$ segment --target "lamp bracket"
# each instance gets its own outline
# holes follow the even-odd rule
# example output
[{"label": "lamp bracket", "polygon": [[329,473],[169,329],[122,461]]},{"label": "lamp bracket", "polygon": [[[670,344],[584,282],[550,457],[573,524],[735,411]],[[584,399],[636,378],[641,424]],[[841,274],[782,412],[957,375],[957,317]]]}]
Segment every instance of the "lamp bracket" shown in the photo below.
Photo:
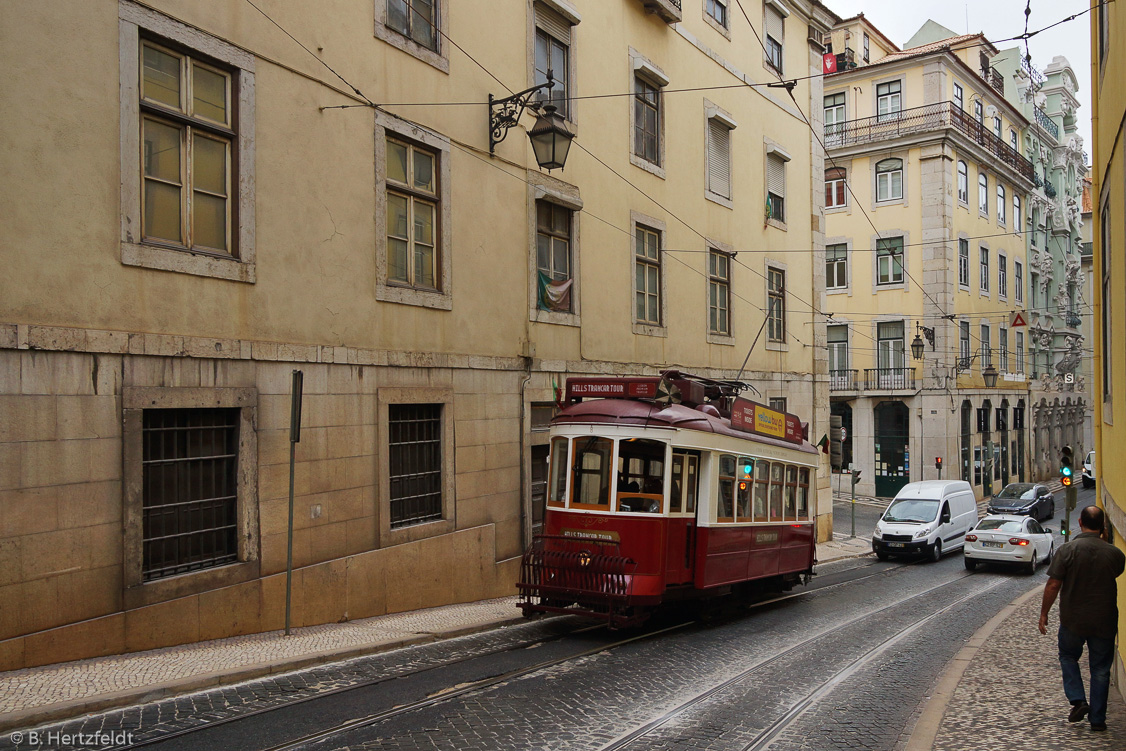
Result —
[{"label": "lamp bracket", "polygon": [[518,124],[519,120],[526,108],[531,104],[533,95],[541,90],[554,88],[553,71],[549,68],[545,82],[531,87],[525,90],[501,99],[494,99],[493,95],[489,94],[490,132],[490,154],[495,153],[495,146],[504,140],[509,129]]}]

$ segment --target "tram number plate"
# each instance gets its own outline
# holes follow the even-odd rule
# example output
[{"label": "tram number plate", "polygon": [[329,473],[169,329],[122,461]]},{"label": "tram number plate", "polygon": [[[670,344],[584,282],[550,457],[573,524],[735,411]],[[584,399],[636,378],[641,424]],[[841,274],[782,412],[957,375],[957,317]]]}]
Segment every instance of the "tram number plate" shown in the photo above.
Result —
[{"label": "tram number plate", "polygon": [[1001,542],[987,541],[983,541],[982,544],[983,547],[994,548],[1001,548],[1005,545]]},{"label": "tram number plate", "polygon": [[889,542],[888,545],[890,547],[897,548],[901,548],[905,547],[905,543],[899,542]]}]

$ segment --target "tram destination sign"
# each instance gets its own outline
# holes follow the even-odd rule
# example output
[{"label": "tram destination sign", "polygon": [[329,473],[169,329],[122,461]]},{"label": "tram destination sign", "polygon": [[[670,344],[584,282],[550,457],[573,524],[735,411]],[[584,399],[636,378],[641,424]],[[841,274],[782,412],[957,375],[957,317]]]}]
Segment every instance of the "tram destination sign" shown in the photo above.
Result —
[{"label": "tram destination sign", "polygon": [[660,379],[654,378],[568,378],[566,399],[568,403],[585,398],[653,398],[657,396],[657,391]]},{"label": "tram destination sign", "polygon": [[731,425],[735,429],[779,439],[798,444],[803,442],[802,428],[799,418],[795,415],[778,411],[742,398],[736,398],[732,404],[731,415]]}]

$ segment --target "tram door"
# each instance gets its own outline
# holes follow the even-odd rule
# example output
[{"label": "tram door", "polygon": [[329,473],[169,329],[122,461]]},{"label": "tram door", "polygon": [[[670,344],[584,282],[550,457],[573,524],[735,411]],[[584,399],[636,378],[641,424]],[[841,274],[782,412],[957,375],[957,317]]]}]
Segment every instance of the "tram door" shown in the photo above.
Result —
[{"label": "tram door", "polygon": [[674,450],[671,469],[670,506],[666,554],[666,583],[671,585],[691,582],[693,578],[693,560],[694,554],[698,481],[699,455],[693,452]]}]

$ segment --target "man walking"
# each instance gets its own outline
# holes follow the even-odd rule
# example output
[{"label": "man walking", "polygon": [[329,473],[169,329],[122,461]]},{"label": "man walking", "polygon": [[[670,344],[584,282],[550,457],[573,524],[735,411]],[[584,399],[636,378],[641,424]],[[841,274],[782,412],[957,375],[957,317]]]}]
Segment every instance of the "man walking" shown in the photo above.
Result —
[{"label": "man walking", "polygon": [[[1116,580],[1126,568],[1126,554],[1102,539],[1105,526],[1104,511],[1096,506],[1087,506],[1079,516],[1080,533],[1056,552],[1048,571],[1049,579],[1044,591],[1038,629],[1046,635],[1048,615],[1055,600],[1060,594],[1060,621],[1058,645],[1065,694],[1072,706],[1067,721],[1080,722],[1089,712],[1092,730],[1105,731],[1111,667],[1118,621]],[[1088,706],[1078,662],[1085,643],[1087,647],[1091,676],[1090,701]]]}]

